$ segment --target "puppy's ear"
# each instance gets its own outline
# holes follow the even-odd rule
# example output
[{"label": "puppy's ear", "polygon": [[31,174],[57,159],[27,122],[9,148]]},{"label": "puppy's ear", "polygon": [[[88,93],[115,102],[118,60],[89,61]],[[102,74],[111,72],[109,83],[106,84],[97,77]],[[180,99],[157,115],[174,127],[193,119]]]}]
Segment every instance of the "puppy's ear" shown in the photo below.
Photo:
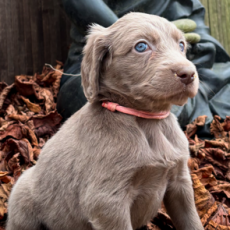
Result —
[{"label": "puppy's ear", "polygon": [[85,95],[89,102],[93,102],[97,101],[99,89],[99,77],[102,61],[108,50],[109,44],[108,46],[108,41],[106,38],[106,31],[107,29],[101,26],[95,24],[93,25],[92,25],[90,29],[89,34],[87,37],[87,42],[83,50],[84,57],[83,58],[81,66],[81,71],[82,83]]}]

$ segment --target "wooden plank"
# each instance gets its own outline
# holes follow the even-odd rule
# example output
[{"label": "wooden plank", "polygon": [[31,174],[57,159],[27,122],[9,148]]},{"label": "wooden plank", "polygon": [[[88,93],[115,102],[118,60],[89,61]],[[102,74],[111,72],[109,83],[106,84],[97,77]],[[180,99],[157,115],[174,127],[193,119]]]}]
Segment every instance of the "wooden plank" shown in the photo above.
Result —
[{"label": "wooden plank", "polygon": [[62,55],[62,51],[60,47],[61,42],[61,35],[60,18],[60,2],[55,0],[53,0],[53,7],[55,10],[54,9],[53,20],[53,25],[52,36],[54,40],[52,49],[53,49],[52,55],[53,54],[52,60],[51,60],[53,64],[57,64],[55,62],[55,60],[60,60],[61,62]]},{"label": "wooden plank", "polygon": [[219,36],[219,41],[222,45],[223,47],[224,45],[224,37],[223,24],[225,20],[225,18],[223,22],[222,17],[223,13],[221,7],[221,6],[223,3],[223,1],[222,0],[220,1],[216,1],[217,17],[217,25]]},{"label": "wooden plank", "polygon": [[209,12],[210,18],[209,16],[210,27],[211,35],[217,39],[219,41],[220,39],[218,27],[218,17],[217,13],[218,14],[216,6],[216,0],[209,0]]},{"label": "wooden plank", "polygon": [[209,15],[208,4],[208,0],[201,0],[201,2],[205,8],[205,26],[206,24],[209,28]]},{"label": "wooden plank", "polygon": [[31,29],[32,37],[32,48],[33,68],[33,72],[41,72],[42,68],[44,64],[44,52],[43,33],[42,14],[41,0],[34,0],[27,3],[29,4],[30,16]]},{"label": "wooden plank", "polygon": [[60,34],[61,44],[62,56],[61,61],[64,63],[66,61],[70,45],[71,45],[72,39],[70,37],[70,30],[71,24],[70,20],[67,16],[63,9],[61,7],[60,9],[60,19],[59,17],[60,23],[59,22],[60,28]]},{"label": "wooden plank", "polygon": [[15,75],[22,74],[27,74],[31,75],[35,72],[41,72],[43,66],[46,61],[54,65],[56,59],[60,60],[64,62],[66,59],[70,42],[70,22],[60,8],[60,2],[53,0],[24,0],[20,1],[16,0],[0,0],[0,54],[1,58],[0,65],[0,80],[12,83],[14,80]]},{"label": "wooden plank", "polygon": [[17,37],[15,39],[15,43],[14,41],[16,51],[17,53],[16,52],[15,62],[17,62],[16,65],[18,65],[17,69],[15,69],[15,75],[21,74],[25,73],[26,69],[26,62],[25,58],[26,54],[25,46],[24,29],[24,23],[23,6],[23,2],[15,0],[17,1],[15,2],[17,15],[15,18],[16,18],[17,22],[15,26],[17,26],[15,33],[17,33]]},{"label": "wooden plank", "polygon": [[7,38],[7,61],[8,70],[7,75],[7,81],[12,81],[14,78],[15,73],[14,64],[15,57],[14,42],[13,36],[14,34],[12,23],[12,17],[16,16],[13,14],[12,13],[13,9],[12,2],[13,4],[13,0],[8,0],[7,2],[6,0],[5,11],[6,9],[5,15],[6,13],[6,18],[7,32],[6,30]]},{"label": "wooden plank", "polygon": [[51,37],[52,23],[53,5],[53,4],[52,0],[41,0],[42,6],[42,13],[43,31],[44,51],[44,61],[47,63],[51,63],[51,52],[52,54],[51,48],[52,44],[51,40],[50,36]]},{"label": "wooden plank", "polygon": [[23,74],[32,75],[33,73],[33,64],[32,45],[32,35],[30,19],[30,7],[29,9],[30,3],[29,5],[30,0],[22,0],[23,10],[23,23],[24,43],[24,61],[25,63],[24,68],[25,68],[22,73]]},{"label": "wooden plank", "polygon": [[1,58],[0,65],[0,81],[4,81],[7,82],[8,71],[7,56],[7,32],[6,13],[6,2],[9,0],[1,0],[0,3],[0,45],[0,54]]},{"label": "wooden plank", "polygon": [[228,0],[224,0],[225,4],[225,17],[226,23],[224,27],[224,28],[226,31],[225,45],[227,46],[226,48],[229,55],[230,53],[230,1]]},{"label": "wooden plank", "polygon": [[222,26],[222,33],[223,41],[223,45],[227,52],[228,52],[229,48],[228,46],[227,31],[226,29],[227,25],[226,10],[226,5],[227,7],[225,0],[221,0],[223,1],[220,1],[220,9],[222,13],[221,15],[220,22],[219,21],[221,28]]}]

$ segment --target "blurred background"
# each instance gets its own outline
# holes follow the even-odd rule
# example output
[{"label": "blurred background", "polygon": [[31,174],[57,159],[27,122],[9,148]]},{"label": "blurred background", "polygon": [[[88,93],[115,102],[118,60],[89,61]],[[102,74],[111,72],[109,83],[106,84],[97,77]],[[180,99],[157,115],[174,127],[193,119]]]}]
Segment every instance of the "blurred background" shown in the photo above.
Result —
[{"label": "blurred background", "polygon": [[[4,81],[11,84],[14,81],[15,75],[24,74],[28,74],[30,75],[36,72],[41,72],[44,63],[49,63],[55,66],[55,60],[65,62],[70,44],[71,44],[70,33],[70,29],[71,23],[61,6],[60,1],[54,0],[20,0],[1,0],[0,3],[0,81]],[[205,22],[207,26],[209,26],[211,35],[220,42],[230,55],[230,0],[200,0],[206,9]]]}]

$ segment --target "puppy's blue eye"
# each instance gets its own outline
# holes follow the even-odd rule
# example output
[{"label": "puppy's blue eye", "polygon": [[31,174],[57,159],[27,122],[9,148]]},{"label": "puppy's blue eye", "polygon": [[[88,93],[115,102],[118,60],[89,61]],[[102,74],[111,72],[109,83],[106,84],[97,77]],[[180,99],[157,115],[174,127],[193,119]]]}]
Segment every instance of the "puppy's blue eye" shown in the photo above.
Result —
[{"label": "puppy's blue eye", "polygon": [[138,43],[135,47],[135,50],[138,52],[144,52],[148,47],[148,45],[146,43],[142,42]]},{"label": "puppy's blue eye", "polygon": [[184,44],[185,43],[181,42],[179,44],[181,52],[185,51],[184,50]]}]

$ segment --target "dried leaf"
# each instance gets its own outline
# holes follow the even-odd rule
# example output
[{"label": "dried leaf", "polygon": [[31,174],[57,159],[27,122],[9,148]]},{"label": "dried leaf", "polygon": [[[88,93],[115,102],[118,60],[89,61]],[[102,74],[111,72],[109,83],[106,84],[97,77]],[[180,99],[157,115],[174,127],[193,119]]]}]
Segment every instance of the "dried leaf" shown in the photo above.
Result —
[{"label": "dried leaf", "polygon": [[224,139],[217,139],[213,140],[205,140],[205,148],[212,148],[210,147],[221,148],[223,150],[229,150],[229,144],[227,142],[226,143]]},{"label": "dried leaf", "polygon": [[8,126],[5,130],[6,131],[0,131],[0,140],[2,140],[7,137],[12,137],[16,139],[21,139],[23,138],[22,129],[21,125],[17,124],[12,124]]},{"label": "dried leaf", "polygon": [[1,109],[6,98],[9,93],[14,86],[14,84],[11,84],[11,85],[4,88],[0,94],[0,109]]},{"label": "dried leaf", "polygon": [[[21,75],[15,77],[15,85],[8,86],[4,83],[0,83],[0,115],[3,117],[0,117],[0,220],[5,218],[7,211],[7,202],[10,192],[12,186],[22,173],[34,164],[38,158],[42,147],[52,134],[54,134],[59,126],[62,118],[56,111],[56,98],[60,84],[61,74],[59,71],[54,71],[46,67],[43,70],[41,75],[36,74],[32,76]],[[55,68],[62,70],[61,69],[63,64],[59,62]],[[44,136],[38,140],[36,134]],[[0,221],[0,230],[3,223],[4,222]],[[40,113],[37,115],[34,113]]]},{"label": "dried leaf", "polygon": [[38,87],[39,87],[34,81],[31,76],[21,75],[15,77],[15,85],[18,92],[23,96],[28,96],[35,95],[35,88]]},{"label": "dried leaf", "polygon": [[13,105],[11,104],[7,107],[6,111],[7,115],[16,114],[17,114],[17,112]]},{"label": "dried leaf", "polygon": [[14,114],[12,114],[8,116],[8,118],[19,121],[23,123],[24,123],[29,120],[30,116],[24,115]]},{"label": "dried leaf", "polygon": [[9,125],[13,124],[14,122],[15,121],[11,121],[5,120],[4,119],[0,117],[0,131],[5,131]]},{"label": "dried leaf", "polygon": [[49,125],[50,127],[54,127],[58,125],[58,123],[59,125],[62,119],[61,115],[55,110],[56,111],[53,111],[46,115],[41,115],[39,114],[32,117],[31,120],[33,121],[35,129],[36,128],[41,127],[45,125]]},{"label": "dried leaf", "polygon": [[147,226],[147,230],[161,230],[159,227],[151,223],[148,223]]},{"label": "dried leaf", "polygon": [[224,130],[228,132],[229,130],[230,132],[230,116],[226,116],[226,118],[223,124],[223,126]]},{"label": "dried leaf", "polygon": [[45,101],[45,108],[47,113],[51,112],[53,110],[52,107],[52,106],[54,102],[53,94],[50,92],[51,91],[45,88],[43,88],[40,92],[41,97],[43,97]]},{"label": "dried leaf", "polygon": [[193,180],[194,195],[196,207],[199,215],[201,219],[205,216],[205,221],[208,217],[204,215],[207,214],[208,210],[214,205],[215,201],[213,197],[200,181],[197,175],[195,174],[191,174],[192,182]]},{"label": "dried leaf", "polygon": [[211,226],[208,228],[204,228],[207,229],[213,229],[226,230],[230,230],[230,217],[228,212],[221,203],[220,205],[219,203],[218,208],[215,213],[215,214],[210,221],[207,226]]},{"label": "dried leaf", "polygon": [[4,88],[8,86],[5,82],[0,82],[0,94],[2,92]]},{"label": "dried leaf", "polygon": [[206,115],[202,115],[202,116],[197,117],[194,122],[197,126],[204,126],[205,124],[205,123],[207,116]]},{"label": "dried leaf", "polygon": [[210,130],[211,134],[212,134],[216,137],[214,138],[224,138],[226,135],[227,134],[224,129],[222,124],[220,122],[221,118],[219,116],[215,115],[214,118],[214,119],[210,126]]},{"label": "dried leaf", "polygon": [[216,193],[215,194],[223,192],[227,197],[228,198],[230,199],[230,184],[229,182],[219,181],[218,180],[218,184],[214,186],[212,186],[209,190],[212,194]]},{"label": "dried leaf", "polygon": [[35,160],[37,160],[40,154],[41,150],[41,148],[37,146],[35,146],[32,151],[33,151],[33,156]]},{"label": "dried leaf", "polygon": [[27,137],[31,140],[31,144],[34,146],[37,146],[38,145],[38,141],[36,136],[33,130],[28,127],[29,126],[23,125],[22,127],[22,131],[25,137]]},{"label": "dried leaf", "polygon": [[191,173],[198,175],[197,176],[202,184],[205,186],[210,185],[208,186],[213,186],[217,185],[217,181],[213,174],[214,169],[212,165],[208,165],[208,166],[201,168],[197,169],[199,170],[195,170]]},{"label": "dried leaf", "polygon": [[38,113],[41,111],[41,107],[37,104],[30,102],[30,100],[22,96],[21,97],[22,99],[26,104],[29,110],[33,112]]},{"label": "dried leaf", "polygon": [[20,165],[19,157],[20,153],[16,153],[18,154],[14,154],[9,160],[6,158],[6,162],[8,160],[7,164],[8,168],[9,171],[13,173],[13,176],[16,182],[17,180],[21,174],[22,171]]},{"label": "dried leaf", "polygon": [[205,122],[205,121],[207,117],[206,115],[202,115],[204,116],[200,116],[193,121],[192,124],[188,124],[186,127],[186,131],[185,132],[187,137],[191,137],[197,132],[198,126],[204,126]]},{"label": "dried leaf", "polygon": [[15,140],[11,138],[6,141],[5,141],[4,145],[8,145],[10,146],[9,150],[15,153],[20,153],[20,154],[23,158],[24,162],[27,164],[31,161],[33,160],[33,153],[31,145],[28,146],[28,143],[29,141],[25,139],[19,140]]}]

